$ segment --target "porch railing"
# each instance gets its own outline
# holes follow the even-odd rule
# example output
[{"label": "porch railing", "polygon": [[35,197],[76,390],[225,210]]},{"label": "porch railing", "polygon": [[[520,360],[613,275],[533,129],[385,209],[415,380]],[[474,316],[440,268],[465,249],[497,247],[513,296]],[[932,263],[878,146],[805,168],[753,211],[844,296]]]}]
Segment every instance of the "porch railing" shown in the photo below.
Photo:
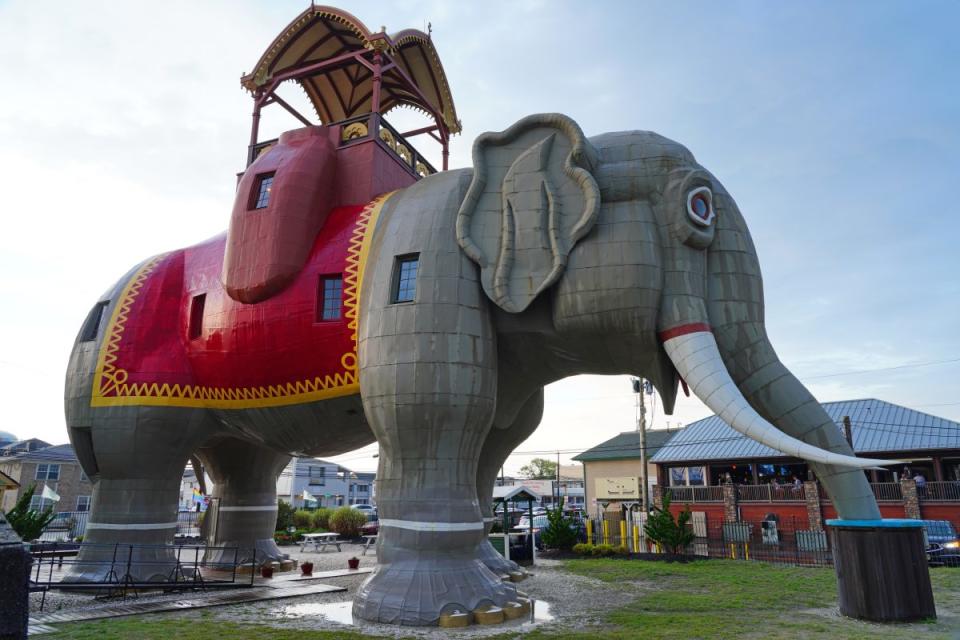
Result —
[{"label": "porch railing", "polygon": [[672,502],[677,503],[690,503],[723,502],[722,487],[718,486],[711,486],[691,487],[687,487],[671,487],[667,489],[670,493]]},{"label": "porch railing", "polygon": [[902,492],[900,483],[896,482],[884,482],[880,483],[870,483],[875,497],[879,501],[902,501]]},{"label": "porch railing", "polygon": [[960,482],[954,481],[929,481],[922,487],[918,485],[917,490],[918,496],[922,501],[935,502],[939,501],[944,502],[948,501],[955,502],[960,501]]},{"label": "porch railing", "polygon": [[786,485],[774,486],[770,484],[762,485],[738,485],[738,497],[741,502],[765,502],[788,501],[803,501],[806,497],[802,486],[798,487],[791,485]]}]

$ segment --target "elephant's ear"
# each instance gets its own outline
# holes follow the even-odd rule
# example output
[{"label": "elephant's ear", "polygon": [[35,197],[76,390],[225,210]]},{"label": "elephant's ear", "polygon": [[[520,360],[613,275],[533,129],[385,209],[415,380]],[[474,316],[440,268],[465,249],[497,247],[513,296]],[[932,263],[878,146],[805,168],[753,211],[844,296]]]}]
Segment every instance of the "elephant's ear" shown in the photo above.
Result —
[{"label": "elephant's ear", "polygon": [[600,201],[599,189],[591,172],[596,165],[597,155],[574,120],[559,114],[537,114],[522,119],[504,132],[482,134],[473,147],[474,176],[457,216],[457,240],[464,252],[480,266],[482,285],[488,297],[504,310],[515,313],[523,311],[537,295],[556,281],[565,267],[570,250],[591,228],[598,214]]}]

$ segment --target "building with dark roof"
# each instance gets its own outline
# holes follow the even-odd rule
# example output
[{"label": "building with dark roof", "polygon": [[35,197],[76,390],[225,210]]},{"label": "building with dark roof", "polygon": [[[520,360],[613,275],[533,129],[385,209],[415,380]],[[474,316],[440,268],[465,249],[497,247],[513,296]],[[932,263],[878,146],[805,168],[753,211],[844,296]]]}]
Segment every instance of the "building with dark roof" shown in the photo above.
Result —
[{"label": "building with dark roof", "polygon": [[[650,459],[657,469],[659,496],[669,487],[676,510],[688,506],[695,512],[703,512],[709,520],[724,520],[734,513],[742,520],[762,519],[769,514],[815,524],[836,516],[835,510],[805,461],[790,457],[741,435],[715,415],[690,424],[683,430],[674,434]],[[947,519],[960,528],[960,423],[876,399],[862,399],[823,403],[823,408],[845,433],[858,455],[895,460],[886,469],[866,470],[883,516],[889,518]]]},{"label": "building with dark roof", "polygon": [[[92,484],[81,468],[72,446],[67,444],[22,451],[4,455],[0,459],[0,471],[11,478],[20,485],[17,489],[4,492],[0,506],[0,510],[7,511],[12,508],[21,495],[33,486],[37,487],[31,503],[33,509],[42,509],[52,503],[55,512],[89,511],[92,494]],[[60,500],[55,502],[40,497],[44,487],[48,487],[59,496]],[[35,440],[31,442],[43,442]]]},{"label": "building with dark roof", "polygon": [[[876,399],[862,399],[822,403],[823,408],[842,431],[847,418],[854,451],[859,455],[876,458],[917,459],[909,465],[912,474],[919,472],[929,481],[960,481],[960,423]],[[779,482],[789,482],[795,474],[802,480],[807,478],[807,466],[803,461],[788,457],[735,431],[716,415],[690,424],[671,438],[669,444],[654,454],[651,461],[657,465],[661,484],[691,486],[718,485],[728,472],[737,484],[764,484],[777,478]],[[904,465],[896,463],[885,471],[874,470],[870,472],[872,482],[899,481]],[[694,469],[695,482],[691,480],[690,469]]]},{"label": "building with dark roof", "polygon": [[[608,509],[617,507],[621,504],[633,504],[640,501],[640,435],[636,430],[622,433],[572,458],[583,464],[584,474],[585,507],[588,513],[595,513],[598,506],[606,504]],[[682,432],[682,430],[647,430],[648,482],[651,488],[657,483],[657,469],[651,457],[663,448],[672,437]]]}]

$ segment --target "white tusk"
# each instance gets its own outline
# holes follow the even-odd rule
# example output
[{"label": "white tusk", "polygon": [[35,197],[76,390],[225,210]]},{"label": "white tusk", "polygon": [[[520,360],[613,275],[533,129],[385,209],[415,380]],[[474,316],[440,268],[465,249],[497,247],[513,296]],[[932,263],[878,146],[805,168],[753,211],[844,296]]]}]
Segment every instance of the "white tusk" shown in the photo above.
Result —
[{"label": "white tusk", "polygon": [[760,416],[748,403],[730,376],[720,355],[713,333],[701,330],[672,337],[663,341],[664,348],[680,375],[699,398],[725,422],[743,435],[788,455],[814,462],[860,468],[875,468],[896,463],[899,461],[862,458],[834,453],[808,444],[783,432]]}]

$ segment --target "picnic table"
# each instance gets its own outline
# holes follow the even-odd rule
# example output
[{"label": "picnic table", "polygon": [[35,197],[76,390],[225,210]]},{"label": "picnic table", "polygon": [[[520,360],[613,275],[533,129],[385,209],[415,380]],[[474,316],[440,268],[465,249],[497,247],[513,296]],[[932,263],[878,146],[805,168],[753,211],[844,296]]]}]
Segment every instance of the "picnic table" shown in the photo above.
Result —
[{"label": "picnic table", "polygon": [[313,545],[315,553],[324,550],[328,546],[336,546],[338,551],[341,551],[341,542],[338,538],[339,534],[332,532],[325,533],[307,533],[302,535],[301,552],[305,551],[307,546]]},{"label": "picnic table", "polygon": [[363,550],[361,555],[365,555],[367,551],[370,546],[375,544],[377,540],[377,534],[371,535],[364,535],[363,537],[365,541]]}]

